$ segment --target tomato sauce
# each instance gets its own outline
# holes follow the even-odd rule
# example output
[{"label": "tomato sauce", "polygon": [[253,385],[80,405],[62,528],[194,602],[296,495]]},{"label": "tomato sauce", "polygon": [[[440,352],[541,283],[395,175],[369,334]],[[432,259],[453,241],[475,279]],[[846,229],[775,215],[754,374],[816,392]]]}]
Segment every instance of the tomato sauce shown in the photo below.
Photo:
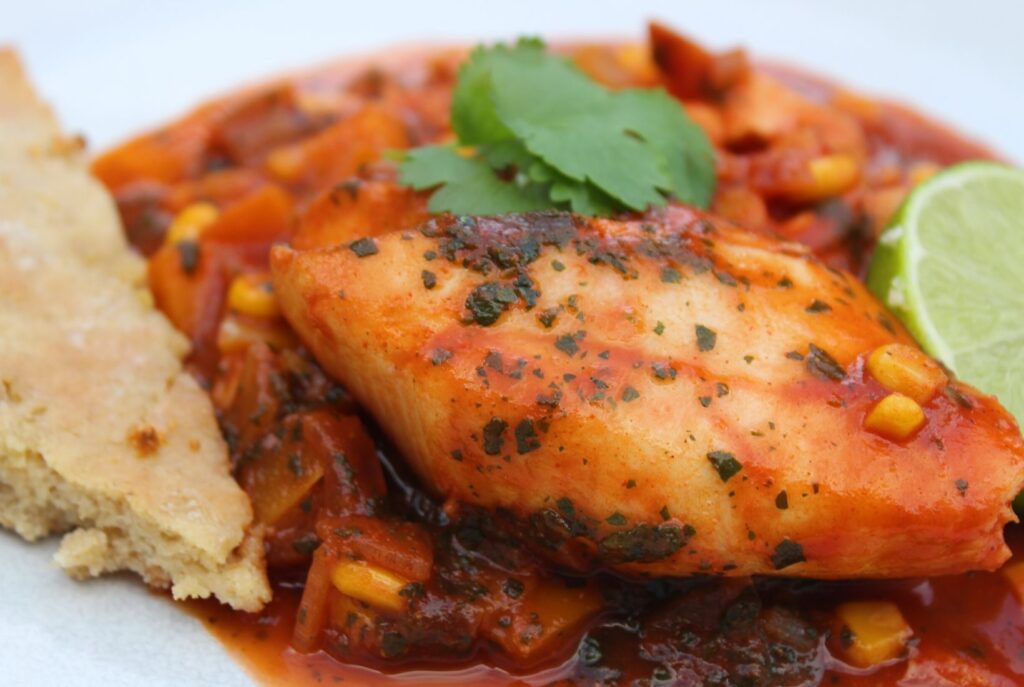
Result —
[{"label": "tomato sauce", "polygon": [[[416,224],[426,217],[426,196],[397,185],[386,151],[447,140],[450,96],[464,49],[408,52],[344,63],[240,92],[99,157],[93,170],[114,194],[131,242],[149,259],[149,279],[158,305],[194,345],[189,368],[210,389],[240,482],[267,530],[267,556],[276,595],[261,614],[236,613],[214,603],[191,603],[192,610],[259,682],[268,684],[665,685],[1024,685],[1024,611],[1011,575],[999,572],[917,580],[834,582],[768,579],[625,580],[605,573],[582,579],[556,570],[519,545],[501,516],[454,510],[433,500],[402,468],[402,462],[340,387],[326,377],[276,311],[266,271],[269,247],[285,240],[300,248],[337,244]],[[717,147],[718,186],[711,210],[754,231],[805,243],[827,264],[863,275],[876,238],[912,186],[944,165],[993,154],[900,106],[874,101],[793,70],[751,64],[740,50],[715,56],[662,27],[654,26],[651,47],[624,43],[562,47],[589,76],[611,87],[666,85]],[[858,600],[893,603],[913,635],[881,662],[864,669],[850,665],[852,632],[836,615],[839,604]],[[1024,565],[1024,534],[1008,527],[1015,562]]]},{"label": "tomato sauce", "polygon": [[[872,687],[943,685],[979,686],[1024,684],[1024,610],[1019,593],[1000,573],[973,573],[951,577],[884,582],[792,583],[802,605],[825,609],[847,599],[869,598],[895,600],[916,634],[906,656],[880,669],[860,671],[828,653],[819,660],[824,670],[820,684]],[[191,602],[191,610],[260,684],[286,684],[298,687],[331,684],[388,685],[544,685],[586,674],[587,653],[584,649],[564,657],[555,664],[528,674],[514,674],[479,661],[448,668],[422,664],[401,672],[342,664],[326,653],[300,654],[289,646],[301,592],[295,585],[276,579],[274,600],[261,614],[240,614],[214,602]],[[636,640],[611,622],[593,629],[592,636],[605,636],[624,646]],[[1008,537],[1014,549],[1014,562],[1024,561],[1024,534],[1017,525],[1009,528]],[[650,674],[654,667],[627,655],[625,662]]]}]

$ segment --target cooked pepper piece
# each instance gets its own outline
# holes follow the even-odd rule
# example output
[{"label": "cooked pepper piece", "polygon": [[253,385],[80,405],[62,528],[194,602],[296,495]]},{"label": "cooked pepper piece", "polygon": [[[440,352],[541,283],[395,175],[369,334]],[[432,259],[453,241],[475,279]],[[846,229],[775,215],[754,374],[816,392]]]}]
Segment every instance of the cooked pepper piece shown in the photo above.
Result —
[{"label": "cooked pepper piece", "polygon": [[841,639],[844,645],[844,652],[849,661],[859,667],[869,667],[881,664],[898,657],[905,649],[907,641],[913,636],[913,631],[907,623],[896,604],[886,601],[855,601],[842,604],[835,610],[837,616],[844,626],[844,632]]}]

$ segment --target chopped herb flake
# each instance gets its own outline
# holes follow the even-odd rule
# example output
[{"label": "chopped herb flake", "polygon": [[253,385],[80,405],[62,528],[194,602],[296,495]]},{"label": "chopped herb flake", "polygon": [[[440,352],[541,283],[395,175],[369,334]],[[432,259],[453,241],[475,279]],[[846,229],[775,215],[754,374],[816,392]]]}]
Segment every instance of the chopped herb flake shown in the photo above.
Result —
[{"label": "chopped herb flake", "polygon": [[616,532],[599,541],[599,551],[605,559],[614,562],[653,562],[667,558],[683,547],[691,536],[682,528],[669,524],[652,525],[643,523],[626,530]]},{"label": "chopped herb flake", "polygon": [[832,310],[831,306],[822,300],[816,299],[804,310],[807,312],[813,314],[828,312]]},{"label": "chopped herb flake", "polygon": [[541,444],[540,440],[536,433],[533,420],[529,419],[524,419],[517,424],[514,432],[517,446],[517,451],[520,455],[528,453],[540,448]]},{"label": "chopped herb flake", "polygon": [[200,256],[200,248],[199,243],[193,240],[182,240],[175,244],[179,257],[179,263],[183,272],[188,275],[192,275],[197,268]]},{"label": "chopped herb flake", "polygon": [[825,351],[812,343],[809,346],[809,352],[806,359],[806,364],[809,371],[814,375],[820,378],[835,381],[839,381],[845,378],[845,370]]},{"label": "chopped herb flake", "polygon": [[698,347],[701,352],[706,352],[714,349],[717,339],[717,333],[713,330],[703,325],[699,324],[695,327]]},{"label": "chopped herb flake", "polygon": [[508,426],[506,422],[499,417],[494,417],[483,427],[483,444],[486,455],[498,455],[504,443],[504,433]]},{"label": "chopped herb flake", "polygon": [[537,318],[546,328],[550,328],[555,321],[559,312],[559,308],[553,307],[544,310],[537,314]]},{"label": "chopped herb flake", "polygon": [[627,520],[625,516],[619,512],[615,512],[606,519],[607,523],[614,526],[622,526],[626,524]]},{"label": "chopped herb flake", "polygon": [[494,324],[509,305],[517,300],[517,295],[512,287],[492,282],[487,282],[475,288],[466,299],[465,305],[472,315],[473,321],[482,326],[488,326]]},{"label": "chopped herb flake", "polygon": [[707,458],[711,463],[718,473],[723,483],[727,482],[735,475],[742,470],[742,464],[735,458],[733,454],[725,451],[712,451],[707,454]]},{"label": "chopped herb flake", "polygon": [[806,561],[803,549],[800,544],[789,539],[785,539],[777,545],[771,557],[771,561],[775,570],[780,570],[796,564]]},{"label": "chopped herb flake", "polygon": [[681,274],[678,270],[671,267],[664,267],[661,271],[660,278],[663,283],[680,283],[682,278]]},{"label": "chopped herb flake", "polygon": [[650,366],[655,377],[660,380],[674,380],[677,374],[676,370],[670,365],[668,363],[654,362]]},{"label": "chopped herb flake", "polygon": [[377,243],[372,237],[365,237],[356,240],[350,243],[349,247],[356,256],[361,258],[371,256],[377,254],[379,250]]},{"label": "chopped herb flake", "polygon": [[575,355],[578,351],[578,345],[575,339],[572,335],[562,335],[555,340],[555,347],[566,354],[571,357]]},{"label": "chopped herb flake", "polygon": [[425,288],[429,290],[434,288],[436,286],[437,282],[436,274],[428,270],[422,270],[421,275],[422,281]]},{"label": "chopped herb flake", "polygon": [[431,356],[431,361],[434,366],[440,365],[450,359],[453,355],[452,351],[441,348],[437,348],[432,351]]}]

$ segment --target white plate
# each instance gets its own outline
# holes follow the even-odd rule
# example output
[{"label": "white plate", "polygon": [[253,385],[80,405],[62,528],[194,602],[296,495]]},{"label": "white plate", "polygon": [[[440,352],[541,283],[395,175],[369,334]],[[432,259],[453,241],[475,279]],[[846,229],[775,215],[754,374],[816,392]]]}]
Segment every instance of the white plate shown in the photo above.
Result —
[{"label": "white plate", "polygon": [[[99,148],[181,112],[201,98],[261,76],[350,52],[369,50],[408,40],[477,40],[529,33],[556,36],[640,36],[647,18],[658,17],[714,46],[744,45],[757,55],[780,58],[835,77],[866,92],[891,95],[949,122],[1018,160],[1024,160],[1024,43],[1018,34],[1024,22],[1024,4],[1011,0],[931,0],[927,3],[862,0],[857,2],[783,1],[568,2],[525,0],[513,2],[455,2],[439,0],[406,3],[243,0],[180,0],[176,2],[0,0],[0,41],[20,48],[34,77],[69,129],[83,132]],[[196,621],[127,577],[77,584],[49,565],[53,542],[31,546],[0,532],[0,683],[19,686],[91,685],[120,686],[246,685],[251,683]]]}]

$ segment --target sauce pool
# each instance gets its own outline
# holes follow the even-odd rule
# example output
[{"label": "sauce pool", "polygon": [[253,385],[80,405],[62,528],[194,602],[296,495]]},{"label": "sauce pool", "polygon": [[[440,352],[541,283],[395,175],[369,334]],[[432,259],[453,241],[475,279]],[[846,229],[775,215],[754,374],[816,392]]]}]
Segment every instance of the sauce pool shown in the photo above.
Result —
[{"label": "sauce pool", "polygon": [[[1024,685],[1024,605],[1003,573],[980,572],[948,577],[891,581],[797,583],[797,605],[827,609],[844,601],[862,599],[895,601],[915,634],[906,656],[878,669],[857,670],[834,657],[833,637],[826,642],[831,651],[823,652],[827,671],[820,684],[865,687],[926,687],[948,685]],[[375,686],[402,685],[458,685],[488,687],[511,685],[546,685],[580,676],[577,655],[562,658],[562,662],[528,674],[515,675],[487,664],[485,657],[456,667],[409,666],[402,672],[385,672],[375,667],[345,664],[323,652],[303,655],[291,648],[290,641],[302,589],[298,585],[276,581],[274,599],[261,614],[239,613],[213,601],[191,602],[187,606],[258,684],[303,687],[338,684]],[[1024,562],[1024,528],[1015,525],[1007,528],[1007,538],[1014,552],[1013,562]]]}]

